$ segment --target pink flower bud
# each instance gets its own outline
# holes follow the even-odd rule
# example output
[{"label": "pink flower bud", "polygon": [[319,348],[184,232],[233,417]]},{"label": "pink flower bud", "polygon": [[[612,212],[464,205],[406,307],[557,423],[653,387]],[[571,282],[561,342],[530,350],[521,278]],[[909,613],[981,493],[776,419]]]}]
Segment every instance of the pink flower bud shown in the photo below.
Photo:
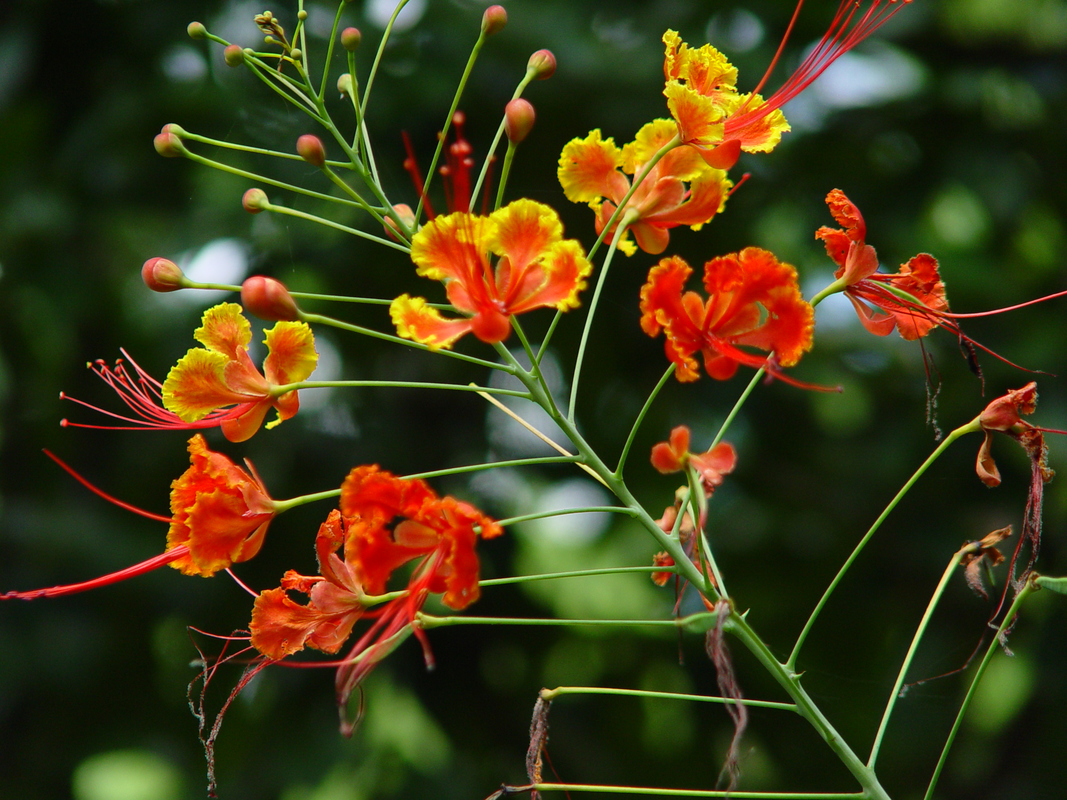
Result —
[{"label": "pink flower bud", "polygon": [[245,56],[243,48],[239,45],[235,44],[231,44],[226,47],[223,52],[225,63],[231,67],[237,67],[242,65],[245,60]]},{"label": "pink flower bud", "polygon": [[154,146],[156,150],[161,156],[168,157],[181,157],[187,152],[179,136],[169,131],[163,131],[154,138]]},{"label": "pink flower bud", "polygon": [[498,32],[504,28],[508,19],[506,10],[501,5],[492,5],[487,8],[483,14],[481,25],[481,34],[484,36],[490,36]]},{"label": "pink flower bud", "polygon": [[241,289],[241,300],[245,309],[261,319],[272,321],[296,321],[300,319],[300,313],[295,301],[283,284],[275,279],[264,276],[254,276],[245,280]]},{"label": "pink flower bud", "polygon": [[173,261],[160,257],[155,257],[145,262],[141,270],[142,280],[149,289],[158,292],[170,292],[185,288],[186,284],[186,279],[183,272]]},{"label": "pink flower bud", "polygon": [[161,133],[165,133],[174,134],[175,136],[182,137],[185,133],[184,129],[176,123],[168,123],[161,128]]},{"label": "pink flower bud", "polygon": [[255,214],[267,209],[269,206],[269,202],[267,196],[264,191],[258,188],[251,188],[245,192],[242,198],[242,206],[248,213]]},{"label": "pink flower bud", "polygon": [[535,122],[535,110],[530,102],[521,98],[515,98],[506,105],[505,114],[505,131],[510,142],[517,143],[521,142],[528,136]]},{"label": "pink flower bud", "polygon": [[340,35],[340,39],[343,47],[350,52],[354,52],[359,46],[361,42],[361,33],[359,29],[354,27],[348,27],[343,30]]},{"label": "pink flower bud", "polygon": [[317,167],[321,168],[325,165],[326,157],[324,146],[321,140],[316,136],[310,134],[306,134],[298,137],[296,148],[297,153],[307,162]]},{"label": "pink flower bud", "polygon": [[548,79],[555,73],[557,64],[555,56],[550,50],[544,49],[534,52],[528,61],[527,68],[527,74],[532,73],[535,79],[540,80]]},{"label": "pink flower bud", "polygon": [[187,32],[190,37],[194,39],[207,39],[207,31],[205,26],[201,22],[193,21],[187,27]]},{"label": "pink flower bud", "polygon": [[[416,222],[413,209],[408,204],[395,204],[393,209],[410,231],[415,228]],[[385,223],[385,232],[388,237],[394,241],[401,241],[400,231],[395,220],[387,216],[384,221]]]}]

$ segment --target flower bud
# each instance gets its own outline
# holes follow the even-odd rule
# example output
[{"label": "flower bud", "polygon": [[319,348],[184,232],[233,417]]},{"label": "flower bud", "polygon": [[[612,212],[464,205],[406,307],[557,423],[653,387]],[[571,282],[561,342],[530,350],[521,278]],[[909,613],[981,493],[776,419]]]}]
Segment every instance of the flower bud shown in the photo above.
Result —
[{"label": "flower bud", "polygon": [[245,60],[245,56],[243,48],[239,45],[235,44],[231,44],[226,47],[223,52],[225,63],[231,67],[237,67],[242,65]]},{"label": "flower bud", "polygon": [[269,206],[269,202],[267,196],[264,191],[258,188],[251,188],[245,192],[242,198],[242,206],[248,213],[255,214],[267,209]]},{"label": "flower bud", "polygon": [[179,125],[175,123],[168,123],[161,128],[161,133],[168,133],[173,134],[178,137],[182,137],[185,133],[184,129]]},{"label": "flower bud", "polygon": [[186,280],[183,272],[173,261],[160,257],[156,257],[144,262],[141,271],[141,277],[146,286],[153,291],[160,292],[170,292],[185,288]]},{"label": "flower bud", "polygon": [[187,152],[180,138],[175,134],[168,131],[163,131],[154,138],[154,146],[156,150],[161,156],[168,157],[181,157]]},{"label": "flower bud", "polygon": [[529,134],[535,122],[535,110],[530,102],[522,98],[515,98],[506,105],[505,114],[505,131],[510,142],[516,144],[523,141]]},{"label": "flower bud", "polygon": [[359,29],[354,27],[348,27],[343,30],[340,35],[340,39],[343,47],[350,52],[354,52],[359,46],[361,42],[361,33]]},{"label": "flower bud", "polygon": [[193,21],[187,27],[187,32],[190,37],[194,39],[207,39],[207,31],[205,26],[201,22]]},{"label": "flower bud", "polygon": [[282,283],[272,278],[264,276],[254,276],[245,280],[241,289],[241,302],[245,309],[259,318],[270,321],[296,321],[300,319],[300,313],[295,301]]},{"label": "flower bud", "polygon": [[345,73],[340,75],[337,81],[337,89],[342,98],[352,96],[353,92],[353,86],[352,75]]},{"label": "flower bud", "polygon": [[527,74],[533,73],[534,79],[541,80],[550,78],[555,73],[557,64],[555,56],[550,50],[543,49],[533,53],[528,61],[527,68]]},{"label": "flower bud", "polygon": [[506,10],[501,5],[492,5],[487,8],[483,14],[481,25],[481,32],[482,36],[490,36],[502,30],[506,24],[508,19]]},{"label": "flower bud", "polygon": [[[413,209],[408,204],[395,204],[393,209],[409,230],[414,230],[416,221]],[[384,221],[385,223],[385,232],[388,237],[394,241],[401,241],[400,231],[395,220],[387,216]]]},{"label": "flower bud", "polygon": [[306,134],[298,137],[296,148],[297,153],[307,162],[317,167],[321,168],[325,165],[326,157],[324,146],[321,140],[316,136],[310,134]]}]

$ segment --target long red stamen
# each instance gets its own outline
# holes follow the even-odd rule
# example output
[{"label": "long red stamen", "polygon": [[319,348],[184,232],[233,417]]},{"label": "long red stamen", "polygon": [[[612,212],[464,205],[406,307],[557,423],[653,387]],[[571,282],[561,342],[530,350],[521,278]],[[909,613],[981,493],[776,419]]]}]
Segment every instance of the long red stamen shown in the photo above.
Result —
[{"label": "long red stamen", "polygon": [[216,427],[226,420],[237,418],[247,411],[249,404],[243,404],[227,409],[216,409],[196,422],[186,422],[163,406],[162,395],[162,384],[143,370],[124,350],[120,350],[125,360],[134,367],[136,377],[130,375],[122,358],[117,360],[114,368],[109,367],[101,358],[87,365],[99,377],[113,389],[138,418],[130,417],[115,413],[62,393],[59,398],[71,401],[105,415],[132,424],[128,426],[110,426],[71,422],[66,419],[61,420],[60,426],[110,430],[138,430],[153,429],[190,430]]},{"label": "long red stamen", "polygon": [[119,507],[152,520],[164,522],[169,524],[173,521],[171,517],[157,514],[141,509],[112,496],[106,493],[91,483],[46,448],[43,452],[76,480],[95,494]]},{"label": "long red stamen", "polygon": [[753,90],[753,94],[759,93],[769,78],[777,64],[782,54],[794,28],[805,0],[798,0],[790,21],[783,35],[778,47],[765,72],[757,85]]},{"label": "long red stamen", "polygon": [[942,312],[944,316],[957,319],[983,317],[1019,309],[1061,297],[1067,296],[1067,290],[1062,291],[1014,305],[982,312],[960,313],[956,313]]},{"label": "long red stamen", "polygon": [[[768,100],[757,108],[732,115],[724,122],[724,140],[732,140],[739,130],[781,107],[799,94],[820,76],[833,62],[867,38],[911,0],[873,0],[859,21],[853,24],[854,18],[861,6],[862,0],[842,0],[827,31],[801,65]],[[767,75],[757,88],[761,88]]]},{"label": "long red stamen", "polygon": [[83,592],[122,581],[147,573],[172,562],[188,554],[189,548],[185,545],[179,545],[161,554],[129,567],[94,579],[77,583],[21,592],[13,591],[0,594],[0,600],[18,599],[29,600],[45,597],[55,597]]}]

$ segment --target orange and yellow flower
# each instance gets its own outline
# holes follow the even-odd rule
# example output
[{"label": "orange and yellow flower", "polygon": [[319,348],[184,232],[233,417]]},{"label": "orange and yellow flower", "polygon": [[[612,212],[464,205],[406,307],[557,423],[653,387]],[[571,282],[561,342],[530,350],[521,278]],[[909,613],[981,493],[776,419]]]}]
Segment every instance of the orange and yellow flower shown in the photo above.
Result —
[{"label": "orange and yellow flower", "polygon": [[[632,218],[617,247],[630,256],[637,250],[629,235],[632,230],[637,246],[647,253],[658,254],[667,249],[670,228],[685,225],[697,231],[723,209],[732,184],[724,171],[708,166],[694,149],[677,147],[665,154],[653,167],[625,205]],[[559,160],[558,177],[567,198],[573,202],[586,202],[594,212],[597,234],[601,233],[631,187],[631,176],[639,175],[654,155],[678,135],[677,125],[671,120],[659,119],[643,126],[632,142],[619,149],[611,138],[603,139],[600,130],[591,131],[584,139],[574,139],[565,146]],[[616,223],[605,239],[610,243],[614,236]]]},{"label": "orange and yellow flower", "polygon": [[842,228],[820,227],[814,235],[823,241],[828,254],[838,266],[835,276],[844,287],[843,291],[854,307],[862,324],[871,333],[884,337],[896,329],[905,340],[920,339],[941,324],[959,334],[958,326],[948,319],[949,307],[944,286],[938,271],[938,262],[933,256],[924,253],[914,256],[894,274],[878,273],[879,262],[875,249],[865,242],[866,228],[862,214],[840,189],[834,189],[827,195],[826,202],[834,218]]},{"label": "orange and yellow flower", "polygon": [[[776,377],[793,384],[812,388],[782,374],[779,368],[793,366],[812,345],[814,321],[813,309],[800,295],[795,267],[778,261],[772,253],[751,246],[737,253],[715,258],[704,265],[704,285],[709,298],[705,301],[694,291],[682,292],[693,269],[680,257],[665,258],[652,268],[641,291],[641,325],[644,332],[653,337],[665,332],[665,349],[668,359],[675,364],[675,376],[682,382],[694,381],[700,376],[694,353],[702,352],[707,373],[715,379],[726,380],[734,375],[739,365],[763,368]],[[772,353],[771,359],[753,354],[740,347],[752,347]]]},{"label": "orange and yellow flower", "polygon": [[696,149],[710,166],[729,170],[742,152],[768,152],[777,145],[782,135],[791,129],[780,109],[805,89],[835,61],[870,35],[910,0],[842,0],[827,31],[793,74],[765,101],[759,93],[776,65],[777,55],[752,93],[740,94],[736,89],[737,71],[720,51],[710,45],[691,49],[673,29],[664,34],[665,53],[664,70],[666,82],[664,92],[672,115],[677,122],[682,143]]},{"label": "orange and yellow flower", "polygon": [[204,347],[191,349],[171,370],[162,386],[162,397],[165,408],[187,423],[194,423],[227,406],[236,407],[218,423],[227,439],[234,442],[246,441],[259,429],[269,409],[273,407],[277,412],[277,418],[265,427],[271,428],[296,414],[299,407],[297,391],[277,392],[278,388],[307,379],[315,369],[317,358],[312,331],[304,322],[280,321],[266,333],[267,356],[262,374],[253,364],[248,352],[252,329],[238,304],[224,303],[209,309],[203,315],[202,325],[193,335]]},{"label": "orange and yellow flower", "polygon": [[234,563],[246,561],[256,555],[261,547],[269,524],[275,515],[274,503],[259,481],[234,464],[226,455],[209,450],[202,434],[196,434],[189,440],[190,468],[172,483],[171,500],[172,521],[167,538],[167,551],[187,547],[188,553],[170,563],[188,575],[210,576]]},{"label": "orange and yellow flower", "polygon": [[428,345],[431,349],[448,348],[469,331],[486,343],[502,342],[511,334],[511,316],[544,306],[564,311],[578,306],[578,294],[584,287],[592,268],[577,240],[562,239],[563,226],[553,208],[524,198],[513,202],[486,217],[458,212],[432,219],[413,237],[411,254],[419,275],[444,282],[448,300],[468,318],[445,318],[424,299],[403,294],[390,305],[390,314],[400,336]]}]

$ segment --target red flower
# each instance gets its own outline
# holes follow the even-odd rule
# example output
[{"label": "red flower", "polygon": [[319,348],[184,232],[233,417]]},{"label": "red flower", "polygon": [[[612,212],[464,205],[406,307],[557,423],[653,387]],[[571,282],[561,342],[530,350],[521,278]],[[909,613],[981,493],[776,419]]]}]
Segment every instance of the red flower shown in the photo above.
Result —
[{"label": "red flower", "polygon": [[[669,230],[684,224],[697,231],[723,209],[732,182],[728,180],[724,171],[707,166],[696,152],[689,148],[675,148],[664,155],[652,169],[627,203],[626,209],[636,215],[617,247],[630,256],[637,250],[628,235],[632,231],[638,247],[647,253],[658,254],[665,250],[669,242]],[[632,185],[629,176],[637,176],[653,156],[677,135],[677,127],[673,121],[660,119],[647,124],[639,131],[633,142],[620,149],[612,139],[602,140],[600,130],[594,130],[584,139],[574,139],[564,147],[559,160],[558,177],[568,199],[574,202],[586,202],[594,212],[597,234],[601,232]],[[611,243],[615,229],[605,239]]]},{"label": "red flower", "polygon": [[860,210],[837,188],[827,195],[826,201],[832,214],[843,229],[819,228],[814,237],[823,240],[828,254],[839,266],[834,276],[845,286],[844,293],[852,303],[864,327],[875,335],[886,336],[896,328],[904,339],[913,340],[923,337],[934,328],[943,325],[959,334],[959,327],[947,317],[949,309],[944,286],[938,273],[938,261],[930,254],[919,254],[900,267],[900,272],[893,274],[877,273],[879,262],[875,249],[865,242],[866,227]]},{"label": "red flower", "polygon": [[991,454],[991,446],[994,432],[1005,433],[1021,445],[1031,460],[1031,483],[1023,521],[1022,531],[1009,567],[1009,574],[1014,581],[1016,561],[1023,543],[1029,543],[1030,555],[1026,566],[1015,586],[1020,585],[1029,574],[1038,556],[1042,531],[1043,485],[1052,480],[1054,473],[1047,465],[1048,452],[1043,433],[1063,433],[1067,432],[1038,427],[1020,418],[1035,412],[1037,399],[1036,382],[1031,382],[1020,389],[1011,391],[990,403],[977,418],[985,437],[978,454],[976,470],[979,477],[988,487],[997,487],[1001,482],[1001,476]]},{"label": "red flower", "polygon": [[256,555],[262,545],[268,526],[275,514],[273,502],[260,483],[222,454],[209,450],[202,435],[196,434],[189,441],[191,467],[172,483],[171,506],[173,518],[167,539],[168,550],[182,546],[187,547],[188,553],[170,564],[186,574],[208,576],[235,563],[246,561]]},{"label": "red flower", "polygon": [[[765,369],[771,374],[789,383],[809,387],[783,375],[777,367],[795,365],[803,353],[811,348],[814,322],[813,308],[800,295],[795,267],[778,261],[771,252],[751,247],[738,253],[712,259],[704,265],[704,285],[709,296],[705,302],[696,292],[682,292],[692,270],[679,256],[664,259],[649,272],[648,280],[641,290],[641,328],[651,337],[665,331],[667,356],[675,365],[675,375],[681,381],[694,381],[700,376],[694,353],[702,352],[708,376],[721,380],[732,378],[740,364]],[[772,352],[773,358],[760,357],[741,349],[748,346]]]},{"label": "red flower", "polygon": [[110,496],[90,483],[57,458],[48,453],[59,465],[89,489],[110,502],[145,517],[170,524],[165,552],[130,567],[80,583],[27,591],[0,594],[0,599],[31,599],[66,595],[94,589],[138,576],[168,564],[187,574],[208,577],[234,563],[246,561],[258,553],[270,522],[276,514],[274,503],[258,480],[251,477],[223,454],[209,450],[202,436],[198,433],[188,442],[192,466],[172,483],[171,500],[172,517],[167,517],[139,509]]},{"label": "red flower", "polygon": [[651,454],[651,464],[661,473],[668,474],[680,471],[690,465],[698,472],[706,494],[709,498],[718,486],[722,484],[724,476],[732,472],[736,465],[736,451],[728,442],[720,442],[703,454],[689,453],[690,433],[688,426],[676,426],[671,432],[669,442],[662,442],[653,446]]},{"label": "red flower", "polygon": [[[269,659],[278,660],[309,646],[330,653],[338,651],[360,616],[376,619],[339,662],[336,682],[344,734],[350,734],[354,725],[344,714],[349,697],[375,665],[411,633],[421,640],[428,665],[433,661],[425,635],[412,624],[430,592],[443,595],[442,602],[452,609],[461,610],[479,598],[479,563],[475,548],[478,538],[492,538],[503,533],[499,525],[472,506],[450,497],[439,498],[424,481],[400,479],[372,465],[354,468],[341,486],[341,510],[333,512],[320,530],[316,543],[321,576],[303,576],[291,571],[285,574],[280,587],[262,593],[256,600],[251,627],[253,645]],[[405,593],[377,609],[366,610],[376,595],[384,594],[393,572],[415,560]],[[308,594],[309,602],[302,606],[288,597],[288,590]],[[336,555],[337,548],[343,548],[344,559]]]},{"label": "red flower", "polygon": [[682,143],[696,149],[710,166],[725,169],[732,167],[741,152],[770,152],[790,127],[780,109],[805,89],[836,60],[870,35],[910,0],[872,0],[861,14],[865,0],[842,0],[827,31],[798,68],[773,95],[765,100],[758,94],[770,75],[785,44],[784,38],[775,57],[752,94],[739,94],[736,88],[737,71],[719,51],[709,45],[694,49],[688,47],[673,30],[668,30],[662,38],[666,46],[664,68],[666,83],[664,91],[672,115],[677,122]]},{"label": "red flower", "polygon": [[413,237],[411,255],[420,275],[445,282],[450,303],[470,318],[446,319],[423,299],[403,294],[390,305],[390,314],[400,336],[437,348],[450,348],[456,340],[470,331],[488,344],[504,341],[511,333],[510,316],[548,306],[564,311],[578,306],[577,296],[592,268],[577,240],[562,239],[562,225],[556,212],[546,205],[525,199],[516,201],[485,217],[459,212],[432,219]]},{"label": "red flower", "polygon": [[[279,660],[308,646],[328,653],[336,653],[349,636],[357,620],[363,615],[366,597],[361,585],[355,560],[348,556],[352,540],[347,534],[351,520],[343,517],[339,511],[333,510],[320,528],[316,540],[320,576],[302,576],[291,570],[284,575],[280,587],[262,592],[255,601],[250,628],[252,645],[271,660]],[[301,605],[290,599],[286,591],[299,591],[309,596],[308,605]],[[344,560],[338,557],[335,551],[344,546]]]}]

